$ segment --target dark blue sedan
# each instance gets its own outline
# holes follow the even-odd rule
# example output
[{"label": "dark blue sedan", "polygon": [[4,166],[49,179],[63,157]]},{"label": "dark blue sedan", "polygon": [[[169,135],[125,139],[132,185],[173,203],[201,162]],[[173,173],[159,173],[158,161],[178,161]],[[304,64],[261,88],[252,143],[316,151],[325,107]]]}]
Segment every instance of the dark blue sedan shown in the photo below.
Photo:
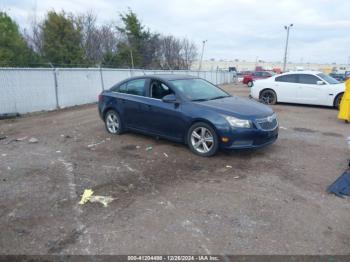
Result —
[{"label": "dark blue sedan", "polygon": [[213,156],[219,148],[226,149],[258,148],[273,143],[278,138],[278,123],[276,115],[270,107],[252,100],[232,96],[216,86],[205,80],[196,77],[180,75],[149,75],[147,76],[130,78],[117,84],[107,91],[103,91],[99,97],[98,109],[101,117],[104,121],[107,131],[112,134],[120,134],[125,131],[135,131],[187,144],[194,153],[201,156]]}]

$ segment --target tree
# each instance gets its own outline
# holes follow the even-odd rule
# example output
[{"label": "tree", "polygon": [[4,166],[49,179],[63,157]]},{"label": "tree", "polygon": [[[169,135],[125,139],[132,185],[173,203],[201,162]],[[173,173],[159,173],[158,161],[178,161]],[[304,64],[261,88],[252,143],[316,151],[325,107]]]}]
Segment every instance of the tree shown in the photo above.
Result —
[{"label": "tree", "polygon": [[189,70],[193,62],[197,55],[197,50],[196,46],[187,39],[186,38],[182,39],[174,38],[176,37],[169,35],[171,36],[163,36],[160,40],[160,66],[162,69],[175,70],[184,69]]},{"label": "tree", "polygon": [[76,67],[101,65],[111,67],[129,67],[153,69],[189,69],[197,54],[197,47],[187,39],[181,39],[171,35],[165,36],[151,31],[143,25],[135,13],[130,9],[125,13],[120,14],[120,26],[116,27],[112,23],[99,25],[97,18],[92,12],[76,15],[70,13],[50,11],[46,15],[43,21],[38,21],[35,15],[29,29],[24,31],[22,36],[18,27],[5,13],[0,13],[0,66],[47,66],[51,63],[57,66],[63,66]]},{"label": "tree", "polygon": [[190,42],[187,38],[183,38],[181,43],[182,47],[182,51],[181,54],[183,62],[182,68],[188,70],[190,70],[192,65],[198,54],[196,45],[192,42]]},{"label": "tree", "polygon": [[53,64],[72,66],[82,64],[84,63],[84,50],[82,46],[82,30],[80,26],[75,22],[72,16],[69,17],[63,10],[60,14],[53,11],[49,11],[47,15],[46,19],[43,23],[42,27],[43,41],[43,46],[42,48],[44,59]]},{"label": "tree", "polygon": [[98,26],[96,22],[97,18],[93,13],[89,12],[88,13],[80,15],[76,18],[77,23],[82,31],[82,44],[84,51],[84,58],[87,64],[94,66],[101,64],[105,56],[107,57],[114,56],[116,52],[117,48],[119,32],[113,26],[108,24],[106,25]]},{"label": "tree", "polygon": [[42,24],[38,22],[36,14],[32,17],[30,29],[24,29],[24,37],[28,45],[35,53],[41,56],[42,54],[43,45],[43,41]]},{"label": "tree", "polygon": [[31,49],[27,45],[22,35],[20,34],[18,26],[5,12],[0,12],[0,66],[5,67],[19,67],[30,66],[32,60],[35,60],[35,56]]},{"label": "tree", "polygon": [[125,36],[122,42],[118,47],[118,51],[120,60],[123,65],[130,65],[130,59],[126,59],[132,54],[134,67],[142,68],[149,67],[152,63],[156,55],[156,43],[158,36],[157,34],[153,34],[147,29],[143,26],[135,13],[130,9],[124,14],[119,15],[124,26],[116,28]]}]

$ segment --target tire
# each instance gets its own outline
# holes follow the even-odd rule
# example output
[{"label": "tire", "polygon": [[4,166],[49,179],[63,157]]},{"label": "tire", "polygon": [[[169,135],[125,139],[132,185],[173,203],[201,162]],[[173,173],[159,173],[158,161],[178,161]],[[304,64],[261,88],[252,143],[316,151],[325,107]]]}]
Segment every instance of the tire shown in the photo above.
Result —
[{"label": "tire", "polygon": [[263,90],[260,94],[259,99],[262,103],[270,105],[273,105],[277,103],[277,97],[276,93],[273,90],[269,89],[265,89],[267,90]]},{"label": "tire", "polygon": [[248,87],[252,87],[253,85],[253,81],[249,81],[247,84]]},{"label": "tire", "polygon": [[340,94],[338,94],[334,101],[334,107],[339,110],[341,99],[342,101],[343,93]]},{"label": "tire", "polygon": [[123,124],[119,115],[115,110],[109,110],[105,115],[105,126],[108,133],[115,135],[120,135],[123,131]]},{"label": "tire", "polygon": [[195,154],[204,157],[209,157],[214,155],[217,153],[219,146],[219,142],[218,137],[215,131],[211,126],[206,123],[202,122],[194,123],[190,128],[188,132],[187,139],[187,143],[191,151]]}]

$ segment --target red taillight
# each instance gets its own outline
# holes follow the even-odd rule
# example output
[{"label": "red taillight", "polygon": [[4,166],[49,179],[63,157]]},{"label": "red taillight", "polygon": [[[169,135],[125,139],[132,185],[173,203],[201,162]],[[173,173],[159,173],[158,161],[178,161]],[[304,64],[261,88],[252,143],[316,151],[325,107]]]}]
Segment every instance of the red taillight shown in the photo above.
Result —
[{"label": "red taillight", "polygon": [[102,102],[103,100],[103,96],[104,95],[100,94],[98,96],[98,102]]}]

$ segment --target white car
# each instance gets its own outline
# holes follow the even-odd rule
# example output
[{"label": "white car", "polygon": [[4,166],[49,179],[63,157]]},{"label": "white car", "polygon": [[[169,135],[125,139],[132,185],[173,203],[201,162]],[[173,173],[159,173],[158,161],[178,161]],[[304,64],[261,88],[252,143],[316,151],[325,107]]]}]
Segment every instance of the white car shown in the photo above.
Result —
[{"label": "white car", "polygon": [[251,97],[257,99],[266,104],[274,104],[278,102],[305,104],[316,105],[333,106],[338,108],[343,94],[345,90],[345,84],[339,82],[333,78],[321,72],[315,71],[295,71],[273,76],[272,77],[254,82],[254,86],[251,89]]}]

